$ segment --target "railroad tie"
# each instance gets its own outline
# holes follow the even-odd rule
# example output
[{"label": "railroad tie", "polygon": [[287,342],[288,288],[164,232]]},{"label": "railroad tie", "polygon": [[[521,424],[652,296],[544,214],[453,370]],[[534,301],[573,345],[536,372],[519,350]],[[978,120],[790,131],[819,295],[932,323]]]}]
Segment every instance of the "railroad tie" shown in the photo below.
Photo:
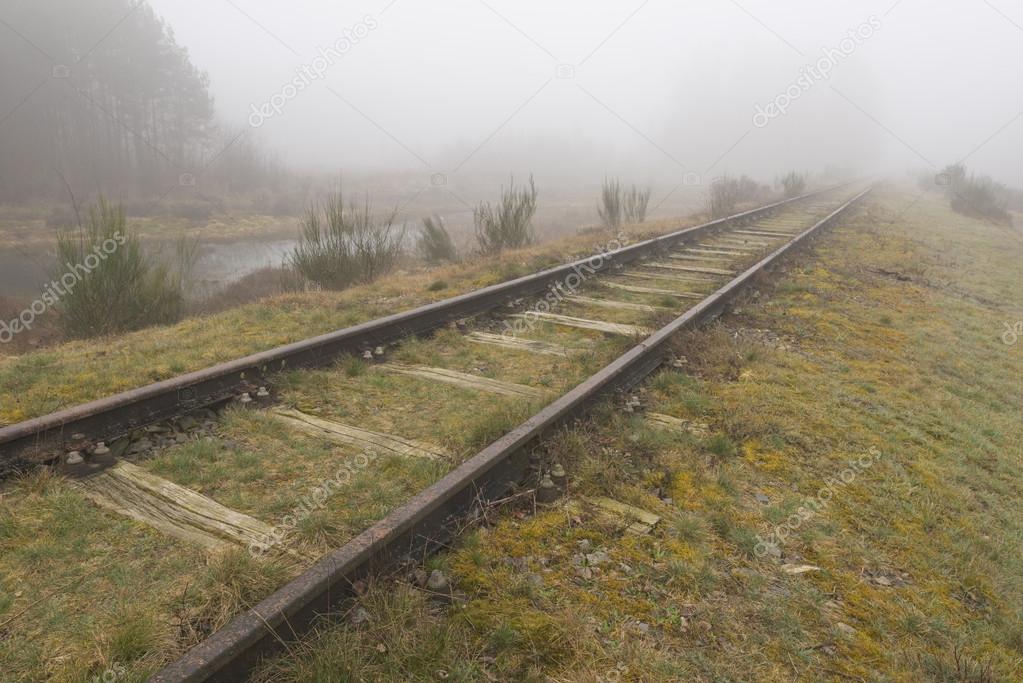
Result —
[{"label": "railroad tie", "polygon": [[566,296],[566,300],[582,304],[608,308],[619,310],[626,310],[653,313],[660,311],[668,310],[666,307],[611,300],[600,299],[577,295]]},{"label": "railroad tie", "polygon": [[709,426],[703,423],[694,422],[664,414],[647,412],[645,415],[645,420],[650,426],[681,434],[691,434],[697,436],[705,436],[709,431]]},{"label": "railroad tie", "polygon": [[409,457],[416,457],[430,459],[445,459],[450,456],[440,447],[423,442],[368,430],[323,419],[289,408],[274,408],[269,413],[297,430],[335,442],[347,445],[353,445],[378,454],[392,454]]},{"label": "railroad tie", "polygon": [[380,371],[422,378],[445,383],[465,388],[507,396],[535,399],[544,398],[548,393],[544,390],[525,385],[512,383],[446,369],[426,366],[412,366],[393,363],[387,363],[374,367]]},{"label": "railroad tie", "polygon": [[650,267],[661,268],[686,272],[707,274],[722,275],[726,276],[733,275],[735,271],[728,269],[724,269],[699,266],[685,266],[668,263],[658,262],[652,262],[643,265]]},{"label": "railroad tie", "polygon": [[701,243],[697,246],[708,249],[727,250],[725,253],[739,255],[748,255],[754,253],[750,250],[738,247],[718,244]]},{"label": "railroad tie", "polygon": [[653,273],[637,271],[622,271],[620,274],[627,277],[645,280],[657,280],[671,282],[676,282],[690,284],[716,284],[716,279],[689,274],[669,273],[663,272]]},{"label": "railroad tie", "polygon": [[587,497],[579,499],[569,499],[564,505],[566,510],[578,514],[581,510],[583,504],[595,510],[599,516],[613,523],[624,523],[626,532],[637,535],[649,534],[660,521],[661,517],[646,510],[605,497]]},{"label": "railroad tie", "polygon": [[754,230],[737,230],[734,234],[771,238],[793,237],[795,233]]},{"label": "railroad tie", "polygon": [[729,259],[718,256],[709,256],[697,254],[679,253],[668,253],[669,258],[676,260],[709,263],[720,263],[729,261]]},{"label": "railroad tie", "polygon": [[705,295],[689,292],[683,292],[661,288],[638,286],[629,285],[613,282],[605,282],[600,283],[604,286],[634,293],[657,295],[671,296],[688,299],[703,299]]},{"label": "railroad tie", "polygon": [[74,482],[74,486],[98,505],[124,515],[176,538],[216,551],[234,545],[248,547],[254,543],[263,543],[273,529],[270,525],[226,507],[207,497],[153,474],[138,466],[126,461],[120,461],[113,466],[93,476]]},{"label": "railroad tie", "polygon": [[690,247],[685,250],[691,253],[696,254],[720,255],[725,256],[734,257],[748,254],[749,252],[737,250],[727,250],[703,248],[694,247]]},{"label": "railroad tie", "polygon": [[577,348],[552,344],[543,341],[519,338],[511,335],[480,332],[473,332],[467,335],[467,339],[472,342],[491,345],[513,350],[522,351],[542,355],[547,355],[563,357],[567,357],[582,350]]},{"label": "railroad tie", "polygon": [[[630,336],[648,336],[652,333],[651,329],[642,326],[593,320],[537,311],[532,311],[529,316],[534,316],[538,320],[568,327],[619,335]],[[510,317],[529,320],[527,314],[515,314]]]}]

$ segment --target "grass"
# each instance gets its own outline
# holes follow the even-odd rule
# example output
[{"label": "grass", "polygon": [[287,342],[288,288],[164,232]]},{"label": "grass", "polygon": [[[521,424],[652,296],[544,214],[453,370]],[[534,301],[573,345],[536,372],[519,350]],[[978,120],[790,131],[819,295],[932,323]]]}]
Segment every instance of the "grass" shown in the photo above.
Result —
[{"label": "grass", "polygon": [[[776,285],[763,284],[759,299],[741,302],[742,314],[678,341],[687,369],[663,372],[637,391],[647,408],[712,425],[709,438],[654,438],[636,418],[602,407],[592,419],[554,434],[544,451],[569,469],[573,495],[608,495],[663,516],[651,535],[634,537],[598,518],[561,508],[516,510],[465,536],[456,549],[431,560],[469,597],[466,605],[444,606],[409,588],[385,582],[372,586],[359,603],[374,617],[365,628],[325,627],[292,655],[276,659],[262,674],[274,680],[313,680],[330,672],[338,678],[436,680],[439,670],[457,680],[704,680],[917,682],[1020,680],[1023,639],[1023,470],[1018,422],[1023,354],[999,341],[1005,319],[1016,320],[1020,239],[998,226],[957,216],[933,199],[915,202],[910,192],[888,188],[817,243],[812,258],[790,266]],[[835,490],[826,507],[795,524],[776,557],[757,555],[758,543],[871,448],[881,456]],[[576,571],[581,546],[608,553],[609,560],[587,577]],[[783,565],[813,565],[806,573],[790,574]],[[910,279],[894,277],[912,263],[916,266]]]},{"label": "grass", "polygon": [[[395,273],[370,285],[356,286],[342,292],[292,292],[215,314],[185,319],[178,324],[93,340],[76,341],[17,356],[0,356],[0,425],[10,424],[94,399],[263,350],[386,315],[533,272],[544,267],[594,253],[599,246],[591,235],[580,236],[482,258],[469,263],[413,272]],[[637,226],[623,228],[632,241],[649,235]],[[677,229],[677,223],[651,227],[659,232]],[[444,287],[429,285],[444,282]]]},{"label": "grass", "polygon": [[[216,628],[251,595],[273,589],[290,573],[287,568],[270,563],[241,572],[220,569],[221,557],[206,558],[201,551],[176,542],[124,518],[102,512],[58,477],[42,473],[17,482],[0,497],[0,627],[4,643],[0,655],[5,681],[54,680],[85,681],[117,666],[127,681],[142,681],[161,663],[161,654],[184,647]],[[146,586],[146,600],[139,600],[139,586]]]}]

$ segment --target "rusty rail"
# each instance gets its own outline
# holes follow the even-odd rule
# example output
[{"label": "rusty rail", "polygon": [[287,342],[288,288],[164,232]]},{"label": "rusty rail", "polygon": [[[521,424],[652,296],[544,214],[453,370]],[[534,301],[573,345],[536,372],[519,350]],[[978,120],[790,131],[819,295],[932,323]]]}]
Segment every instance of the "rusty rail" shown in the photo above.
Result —
[{"label": "rusty rail", "polygon": [[686,239],[716,229],[757,220],[786,205],[835,189],[827,188],[630,245],[602,255],[595,267],[590,265],[597,255],[399,313],[258,353],[18,423],[0,428],[0,479],[10,472],[53,460],[73,436],[75,441],[109,441],[139,428],[194,410],[223,402],[271,374],[290,368],[323,366],[345,353],[357,352],[431,330],[455,320],[485,312],[515,300],[542,292],[551,284],[583,268],[597,272],[656,253]]},{"label": "rusty rail", "polygon": [[868,188],[767,256],[665,326],[421,492],[341,548],[329,554],[278,591],[238,617],[151,678],[154,683],[243,680],[263,656],[302,636],[318,616],[328,612],[352,596],[351,585],[363,576],[392,566],[395,562],[436,548],[451,532],[450,521],[463,515],[476,500],[498,499],[512,483],[520,481],[528,468],[524,447],[567,420],[578,415],[598,399],[615,390],[633,386],[661,364],[670,337],[714,316],[754,277],[861,200],[873,188]]}]

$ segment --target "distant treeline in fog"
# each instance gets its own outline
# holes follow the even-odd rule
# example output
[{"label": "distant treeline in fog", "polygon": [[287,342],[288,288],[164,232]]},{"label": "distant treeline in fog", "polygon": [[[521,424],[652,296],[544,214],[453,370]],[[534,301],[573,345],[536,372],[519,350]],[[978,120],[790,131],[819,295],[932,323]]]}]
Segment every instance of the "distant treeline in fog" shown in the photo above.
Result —
[{"label": "distant treeline in fog", "polygon": [[156,196],[182,184],[222,192],[240,192],[268,185],[284,173],[278,163],[264,155],[248,136],[218,126],[206,74],[192,65],[187,50],[177,44],[173,32],[147,4],[121,0],[0,0],[0,15],[4,20],[0,55],[0,202],[52,196],[64,186],[62,178],[85,191]]}]

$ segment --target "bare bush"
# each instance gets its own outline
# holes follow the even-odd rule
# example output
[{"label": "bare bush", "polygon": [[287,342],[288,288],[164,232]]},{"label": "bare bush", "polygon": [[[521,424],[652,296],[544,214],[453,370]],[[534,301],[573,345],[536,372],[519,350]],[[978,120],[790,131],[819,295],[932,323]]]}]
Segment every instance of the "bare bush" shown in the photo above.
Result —
[{"label": "bare bush", "polygon": [[740,205],[760,199],[764,193],[764,187],[746,175],[736,178],[726,175],[713,181],[710,188],[709,211],[712,218],[720,218],[733,214]]},{"label": "bare bush", "polygon": [[482,254],[496,254],[507,248],[518,248],[533,243],[535,239],[531,223],[536,210],[538,193],[531,175],[528,188],[516,189],[512,180],[508,190],[502,189],[501,198],[496,208],[488,202],[481,202],[474,210],[474,222],[479,249]]},{"label": "bare bush", "polygon": [[374,218],[368,197],[361,206],[353,200],[346,204],[341,188],[320,205],[311,207],[303,220],[299,243],[294,249],[289,259],[290,265],[310,281],[326,289],[337,290],[359,283],[369,282],[392,269],[402,254],[406,228],[395,224],[397,210],[393,211],[382,220]]},{"label": "bare bush", "polygon": [[457,250],[444,224],[443,219],[437,216],[423,218],[417,245],[418,253],[429,263],[454,262],[458,260]]},{"label": "bare bush", "polygon": [[602,190],[598,213],[604,225],[609,229],[616,229],[624,223],[633,224],[645,222],[651,192],[649,188],[641,189],[634,185],[626,190],[618,179],[605,179]]},{"label": "bare bush", "polygon": [[621,225],[623,216],[623,192],[620,182],[616,179],[605,178],[602,189],[600,203],[598,207],[598,214],[606,227],[612,230],[616,229]]},{"label": "bare bush", "polygon": [[807,184],[806,175],[795,171],[790,171],[781,178],[779,182],[786,198],[791,198],[799,196],[805,192]]},{"label": "bare bush", "polygon": [[648,209],[651,192],[650,188],[639,189],[634,184],[625,195],[624,208],[624,214],[626,222],[630,224],[637,224],[645,222]]}]

